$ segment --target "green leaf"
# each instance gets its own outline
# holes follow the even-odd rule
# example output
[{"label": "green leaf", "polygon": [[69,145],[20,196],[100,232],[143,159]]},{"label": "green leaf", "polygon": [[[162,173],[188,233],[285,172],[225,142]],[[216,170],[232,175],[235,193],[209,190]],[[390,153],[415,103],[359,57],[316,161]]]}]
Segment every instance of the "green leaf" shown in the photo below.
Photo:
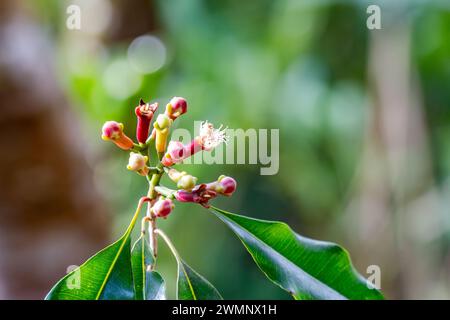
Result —
[{"label": "green leaf", "polygon": [[146,287],[145,296],[146,300],[166,300],[165,287],[165,283],[162,277],[158,272],[154,271],[147,271],[146,274]]},{"label": "green leaf", "polygon": [[79,267],[69,273],[64,277],[50,290],[45,299],[48,300],[107,300],[130,300],[135,298],[131,260],[130,236],[135,224],[143,202],[141,201],[124,235],[117,241],[102,250],[89,259]]},{"label": "green leaf", "polygon": [[141,237],[134,243],[132,250],[132,263],[135,294],[136,300],[166,300],[165,291],[165,284],[163,279],[159,273],[155,271],[147,271],[147,266],[153,264],[153,255],[149,244],[147,238],[141,235]]},{"label": "green leaf", "polygon": [[88,260],[81,266],[69,273],[54,286],[45,298],[47,300],[95,300],[102,299],[127,300],[134,299],[134,293],[132,273],[131,272],[130,239],[125,235],[117,241],[99,252]]},{"label": "green leaf", "polygon": [[131,259],[133,279],[134,283],[135,295],[136,300],[144,300],[145,292],[144,293],[145,283],[145,276],[147,261],[150,265],[153,261],[153,257],[149,248],[148,243],[145,238],[141,235],[139,239],[135,242],[132,248],[131,255]]},{"label": "green leaf", "polygon": [[240,239],[258,266],[269,279],[291,294],[296,299],[383,299],[382,293],[374,288],[369,288],[365,279],[357,273],[352,265],[348,254],[346,250],[334,243],[319,241],[307,238],[294,233],[286,223],[261,220],[233,214],[211,206],[211,211],[229,227]]},{"label": "green leaf", "polygon": [[215,287],[207,280],[199,274],[188,265],[181,259],[177,259],[178,261],[178,268],[177,291],[177,300],[219,300],[223,299]]}]

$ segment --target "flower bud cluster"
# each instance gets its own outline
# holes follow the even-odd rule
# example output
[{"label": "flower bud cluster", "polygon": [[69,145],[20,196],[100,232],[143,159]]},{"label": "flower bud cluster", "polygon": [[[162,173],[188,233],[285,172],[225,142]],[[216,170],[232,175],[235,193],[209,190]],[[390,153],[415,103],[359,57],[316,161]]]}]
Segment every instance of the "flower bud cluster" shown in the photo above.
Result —
[{"label": "flower bud cluster", "polygon": [[[233,178],[222,175],[214,182],[197,184],[198,178],[184,171],[179,171],[172,167],[200,151],[211,151],[223,142],[227,143],[226,129],[216,128],[207,121],[201,123],[199,134],[191,142],[184,144],[178,141],[169,141],[170,128],[175,120],[187,112],[187,100],[181,97],[173,97],[166,106],[165,111],[157,115],[152,125],[152,121],[158,108],[158,103],[146,103],[141,99],[135,109],[137,119],[136,132],[136,143],[124,133],[124,125],[115,121],[107,121],[102,127],[102,139],[113,142],[121,149],[130,151],[127,169],[147,178],[149,182],[149,200],[153,216],[159,218],[166,218],[174,209],[173,199],[183,202],[190,202],[197,203],[205,207],[209,207],[209,201],[218,196],[230,196],[236,191],[237,183]],[[163,187],[157,189],[161,177],[165,172],[176,185],[176,190]],[[155,168],[150,165],[150,146],[153,142],[158,158]]]}]

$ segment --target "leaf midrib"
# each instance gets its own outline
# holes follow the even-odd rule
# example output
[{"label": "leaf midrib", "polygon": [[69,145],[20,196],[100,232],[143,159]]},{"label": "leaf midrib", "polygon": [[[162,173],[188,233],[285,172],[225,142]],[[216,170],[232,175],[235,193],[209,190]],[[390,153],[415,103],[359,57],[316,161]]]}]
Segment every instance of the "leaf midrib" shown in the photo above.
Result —
[{"label": "leaf midrib", "polygon": [[146,274],[145,255],[145,240],[143,236],[141,236],[141,259],[142,277],[142,288],[141,288],[143,300],[146,300]]},{"label": "leaf midrib", "polygon": [[100,297],[106,285],[120,255],[121,254],[126,243],[133,229],[140,211],[141,210],[137,210],[134,215],[124,235],[121,239],[122,239],[122,242],[111,264],[99,290],[97,293],[95,300],[99,300]]},{"label": "leaf midrib", "polygon": [[183,263],[181,260],[181,258],[178,258],[178,264],[182,270],[185,276],[189,286],[189,288],[193,296],[194,300],[197,300],[197,298],[194,290],[190,279],[187,273]]},{"label": "leaf midrib", "polygon": [[[240,227],[246,231],[257,241],[266,247],[271,249],[282,258],[312,278],[325,287],[335,292],[346,299],[349,299],[322,281],[318,279],[302,268],[283,254],[276,250],[264,241],[258,237],[245,227],[242,226],[233,220],[229,218],[223,213],[217,210],[221,215],[231,223],[236,226]],[[243,244],[247,249],[247,250],[255,261],[256,262],[255,256],[239,234],[234,230],[232,230],[237,236]],[[272,280],[264,270],[257,264],[259,269],[270,279],[274,282],[284,290],[287,290],[278,283]],[[296,297],[291,292],[290,293],[295,299]],[[215,210],[217,209],[213,207]]]}]

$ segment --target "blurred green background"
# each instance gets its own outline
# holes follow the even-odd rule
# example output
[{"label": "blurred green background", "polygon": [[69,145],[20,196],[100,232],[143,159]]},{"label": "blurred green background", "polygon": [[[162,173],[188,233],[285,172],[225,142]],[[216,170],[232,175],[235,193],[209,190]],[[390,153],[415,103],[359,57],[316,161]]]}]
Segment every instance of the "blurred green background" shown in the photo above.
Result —
[{"label": "blurred green background", "polygon": [[[257,218],[285,221],[301,235],[336,242],[348,249],[356,268],[365,276],[368,265],[378,265],[381,269],[382,290],[388,298],[409,299],[450,298],[450,179],[450,5],[448,1],[323,1],[278,0],[223,1],[77,0],[70,1],[40,0],[22,2],[17,10],[45,36],[52,55],[55,79],[73,114],[68,123],[80,127],[79,134],[69,140],[82,145],[98,196],[110,214],[107,232],[108,242],[118,237],[126,227],[140,196],[146,194],[146,180],[126,170],[128,155],[100,139],[100,129],[104,121],[116,120],[125,124],[126,132],[133,137],[136,120],[133,111],[140,97],[151,102],[159,101],[161,110],[173,95],[188,99],[189,111],[175,123],[177,127],[193,130],[193,122],[204,119],[233,128],[280,129],[280,170],[275,176],[261,176],[259,165],[185,165],[181,167],[204,181],[212,181],[222,174],[233,176],[238,182],[238,189],[232,198],[218,199],[213,203],[223,209]],[[288,295],[265,279],[234,235],[207,211],[193,204],[177,204],[175,212],[160,224],[172,240],[187,263],[213,283],[226,299],[289,299]],[[168,283],[169,297],[174,298],[176,267],[173,258],[162,243],[158,266]],[[366,9],[372,3],[381,7],[382,30],[368,30]],[[66,27],[67,8],[72,3],[81,7],[81,30],[71,30]],[[48,276],[48,289],[64,272],[64,268]],[[21,290],[31,292],[25,297],[36,297],[41,289],[24,285]],[[84,259],[74,258],[72,264],[80,264]]]}]

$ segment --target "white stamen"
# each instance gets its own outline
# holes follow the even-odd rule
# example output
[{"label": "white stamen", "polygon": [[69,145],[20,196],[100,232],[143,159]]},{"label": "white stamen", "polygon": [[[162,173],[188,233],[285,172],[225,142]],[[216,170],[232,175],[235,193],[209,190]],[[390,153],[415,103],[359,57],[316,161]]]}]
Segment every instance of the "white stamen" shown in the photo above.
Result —
[{"label": "white stamen", "polygon": [[219,145],[223,142],[227,143],[227,139],[229,138],[225,133],[227,128],[222,129],[222,125],[216,130],[213,125],[207,121],[203,121],[200,126],[200,137],[202,141],[204,149],[208,151],[211,150]]}]

